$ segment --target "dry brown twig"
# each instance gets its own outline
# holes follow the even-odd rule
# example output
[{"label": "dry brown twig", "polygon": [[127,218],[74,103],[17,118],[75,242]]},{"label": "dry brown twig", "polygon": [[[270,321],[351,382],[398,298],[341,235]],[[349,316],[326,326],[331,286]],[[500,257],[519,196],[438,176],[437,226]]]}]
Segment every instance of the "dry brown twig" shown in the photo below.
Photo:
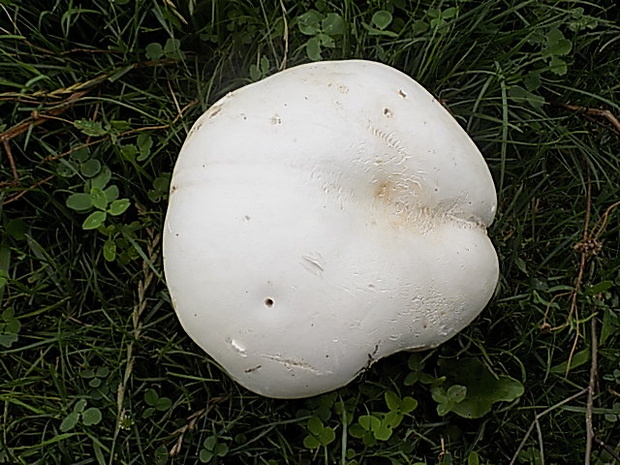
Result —
[{"label": "dry brown twig", "polygon": [[[13,176],[13,180],[6,182],[0,182],[0,187],[8,185],[14,187],[19,185],[19,177],[16,164],[10,150],[9,140],[27,131],[33,126],[37,126],[49,120],[60,120],[65,123],[72,124],[72,122],[56,116],[69,107],[66,107],[62,111],[43,113],[34,112],[32,116],[12,127],[0,134],[0,140],[4,146]],[[187,110],[198,103],[195,99],[187,104],[182,108],[178,108],[177,114],[171,122],[165,125],[149,126],[133,129],[116,135],[116,137],[123,137],[145,131],[161,130],[170,128],[180,119]],[[51,162],[67,156],[74,152],[83,148],[98,144],[110,139],[110,135],[92,141],[88,141],[60,154],[48,156],[41,161],[46,162]],[[51,175],[37,182],[4,200],[3,205],[9,204],[18,200],[28,192],[48,182],[56,176]],[[81,96],[71,99],[71,102],[78,100]]]},{"label": "dry brown twig", "polygon": [[[565,376],[569,373],[572,361],[580,339],[580,322],[578,297],[581,293],[586,270],[592,259],[600,253],[603,247],[601,237],[605,231],[613,211],[620,206],[620,201],[615,202],[606,209],[594,226],[591,226],[592,198],[591,180],[588,174],[586,188],[586,207],[584,217],[584,226],[581,240],[572,247],[579,255],[579,262],[573,288],[570,292],[557,295],[553,297],[547,307],[540,329],[546,332],[560,330],[566,328],[572,320],[576,321],[575,328],[575,335],[568,359]],[[592,456],[593,444],[601,441],[595,435],[593,414],[594,408],[594,399],[597,388],[598,356],[598,346],[597,315],[595,311],[589,316],[590,324],[590,370],[588,387],[585,389],[588,393],[585,412],[586,434],[586,441],[584,465],[590,465]],[[565,323],[555,328],[547,323],[547,317],[551,306],[556,298],[569,295],[569,310]],[[613,122],[619,123],[610,113]],[[616,128],[620,129],[620,125]]]},{"label": "dry brown twig", "polygon": [[[580,255],[579,269],[574,291],[571,296],[571,310],[577,319],[577,311],[578,307],[577,298],[581,289],[586,267],[594,256],[598,255],[602,249],[601,237],[608,223],[611,212],[620,205],[619,201],[607,208],[594,227],[590,228],[591,204],[591,184],[588,177],[587,200],[586,213],[583,237],[581,241],[575,244],[574,248]],[[590,323],[591,327],[590,336],[590,369],[585,419],[586,427],[586,443],[584,459],[584,465],[590,465],[592,456],[593,444],[596,438],[595,434],[593,417],[594,403],[594,398],[597,388],[598,358],[598,346],[597,317],[595,311],[590,317]],[[577,322],[577,332],[569,358],[567,366],[567,375],[577,345],[579,334]]]},{"label": "dry brown twig", "polygon": [[586,409],[585,421],[586,425],[586,444],[584,460],[584,465],[590,465],[591,461],[593,443],[595,436],[593,418],[594,396],[596,391],[598,364],[598,340],[596,324],[597,320],[595,315],[590,319],[591,327],[591,362]]},{"label": "dry brown twig", "polygon": [[597,437],[594,437],[594,441],[597,445],[603,449],[616,461],[620,462],[620,455],[610,446],[605,443]]},{"label": "dry brown twig", "polygon": [[534,428],[536,427],[540,419],[553,411],[570,402],[578,398],[584,394],[588,392],[588,388],[585,388],[580,391],[537,414],[535,416],[513,456],[509,464],[510,465],[514,465],[516,462],[520,453],[523,449]]},{"label": "dry brown twig", "polygon": [[282,14],[284,29],[283,39],[284,43],[284,50],[283,57],[279,66],[278,69],[280,72],[286,68],[287,64],[289,45],[289,35],[287,15],[287,11],[285,6],[283,0],[280,0],[280,5]]},{"label": "dry brown twig", "polygon": [[574,105],[557,102],[552,102],[553,105],[578,113],[584,115],[587,119],[601,125],[600,118],[602,118],[611,124],[611,129],[619,135],[620,135],[620,122],[611,111],[603,109],[579,106],[580,105]]},{"label": "dry brown twig", "polygon": [[[136,357],[134,353],[134,344],[140,338],[142,331],[142,324],[141,317],[148,303],[146,292],[152,283],[155,275],[148,264],[156,261],[159,255],[161,234],[157,233],[151,228],[147,228],[147,232],[150,237],[147,247],[147,254],[148,260],[143,260],[143,267],[142,271],[143,277],[138,283],[137,292],[137,300],[132,312],[132,324],[133,330],[132,339],[128,342],[127,347],[126,365],[122,381],[118,385],[116,398],[117,404],[117,415],[112,447],[113,450],[119,433],[122,428],[127,416],[124,404],[124,400],[127,387],[132,374],[135,363]],[[111,459],[115,454],[110,454]]]},{"label": "dry brown twig", "polygon": [[217,404],[224,402],[229,399],[229,395],[211,398],[208,402],[208,406],[194,413],[187,417],[187,424],[179,428],[172,433],[174,435],[178,435],[174,445],[169,452],[169,457],[176,457],[181,451],[185,432],[191,432],[198,421],[210,413],[214,409]]},{"label": "dry brown twig", "polygon": [[33,112],[30,117],[13,126],[0,134],[0,141],[1,141],[11,168],[13,179],[9,184],[12,185],[19,185],[19,176],[14,158],[10,146],[10,141],[19,135],[29,130],[34,126],[42,124],[49,119],[53,119],[67,110],[73,103],[81,98],[88,93],[88,90],[76,92],[66,99],[58,103],[52,108],[45,113]]},{"label": "dry brown twig", "polygon": [[[36,104],[49,108],[44,111],[33,111],[29,117],[14,125],[0,134],[0,142],[4,150],[11,170],[12,180],[0,182],[0,187],[18,187],[20,183],[19,172],[10,145],[12,139],[50,120],[54,120],[94,89],[105,82],[119,71],[128,67],[124,66],[106,73],[98,75],[88,81],[75,83],[70,86],[47,91],[37,91],[30,94],[25,94],[12,92],[0,93],[0,101],[21,101],[31,104]],[[176,123],[186,109],[198,103],[194,100],[180,110],[170,124],[140,128],[120,134],[118,138],[140,131],[149,130],[166,129]],[[28,192],[53,179],[52,175],[25,188],[4,200],[3,206],[21,198]],[[136,69],[145,67],[162,66],[178,63],[173,59],[162,59],[130,64],[129,68]],[[94,141],[90,141],[59,155],[47,157],[42,161],[50,161],[58,159],[81,148],[96,144],[109,139],[109,136]],[[55,53],[41,48],[44,53],[51,54]],[[71,124],[73,122],[61,119],[65,123]],[[86,50],[90,53],[94,53],[98,50]],[[33,46],[26,41],[27,45]]]}]

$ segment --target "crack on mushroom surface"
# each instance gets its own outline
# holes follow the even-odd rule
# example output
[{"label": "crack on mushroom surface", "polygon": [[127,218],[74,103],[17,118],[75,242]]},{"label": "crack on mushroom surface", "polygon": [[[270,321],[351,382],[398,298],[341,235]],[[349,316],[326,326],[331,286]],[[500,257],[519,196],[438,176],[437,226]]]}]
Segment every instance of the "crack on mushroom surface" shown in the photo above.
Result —
[{"label": "crack on mushroom surface", "polygon": [[396,137],[394,132],[388,133],[374,126],[369,122],[368,126],[368,130],[375,136],[384,142],[387,147],[394,150],[401,158],[395,160],[394,163],[401,163],[409,157],[405,149],[400,140]]},{"label": "crack on mushroom surface", "polygon": [[312,255],[304,255],[300,258],[302,258],[302,266],[310,272],[321,277],[324,271],[324,266],[322,262],[323,261],[321,255],[317,253],[318,254]]},{"label": "crack on mushroom surface", "polygon": [[493,221],[497,202],[493,181],[484,159],[470,138],[441,104],[410,77],[388,66],[368,61],[354,60],[312,63],[291,68],[227,94],[196,121],[185,142],[174,169],[164,230],[164,269],[173,306],[185,331],[235,380],[255,393],[278,398],[310,397],[348,384],[368,363],[403,350],[422,350],[438,346],[473,321],[492,297],[499,274],[498,258],[485,230]]},{"label": "crack on mushroom surface", "polygon": [[240,356],[245,358],[247,355],[246,349],[241,343],[234,339],[230,338],[226,338],[226,342],[233,350],[235,352]]},{"label": "crack on mushroom surface", "polygon": [[278,355],[262,354],[262,358],[263,357],[267,359],[281,364],[289,370],[296,369],[304,370],[312,373],[317,375],[321,375],[321,371],[309,364],[305,362],[298,360],[287,358],[283,358],[282,356]]}]

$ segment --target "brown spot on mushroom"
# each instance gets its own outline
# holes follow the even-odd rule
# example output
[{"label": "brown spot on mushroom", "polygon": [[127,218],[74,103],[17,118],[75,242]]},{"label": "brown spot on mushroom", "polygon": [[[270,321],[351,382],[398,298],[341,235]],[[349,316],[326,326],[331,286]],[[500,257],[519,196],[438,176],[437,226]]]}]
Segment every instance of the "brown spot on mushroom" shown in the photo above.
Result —
[{"label": "brown spot on mushroom", "polygon": [[212,118],[219,114],[222,109],[222,106],[220,105],[213,105],[207,112],[207,116],[208,118]]},{"label": "brown spot on mushroom", "polygon": [[390,118],[394,115],[393,114],[392,110],[386,107],[386,108],[383,109],[383,113],[386,117]]},{"label": "brown spot on mushroom", "polygon": [[374,197],[379,200],[386,203],[391,203],[395,189],[394,183],[388,180],[385,180],[380,182],[375,186]]},{"label": "brown spot on mushroom", "polygon": [[265,307],[266,306],[268,308],[272,308],[274,305],[274,300],[272,298],[268,297],[264,300]]},{"label": "brown spot on mushroom", "polygon": [[399,89],[398,92],[399,96],[403,98],[407,98],[407,94],[401,89]]},{"label": "brown spot on mushroom", "polygon": [[262,365],[257,365],[254,367],[249,368],[243,371],[246,373],[251,373],[260,369],[261,367],[262,369]]},{"label": "brown spot on mushroom", "polygon": [[379,214],[378,218],[383,217],[390,226],[398,229],[406,227],[413,227],[420,232],[433,225],[433,221],[429,221],[434,217],[432,212],[422,205],[423,186],[413,178],[409,177],[393,177],[388,179],[377,180],[374,186],[373,196],[375,200],[375,205]]}]

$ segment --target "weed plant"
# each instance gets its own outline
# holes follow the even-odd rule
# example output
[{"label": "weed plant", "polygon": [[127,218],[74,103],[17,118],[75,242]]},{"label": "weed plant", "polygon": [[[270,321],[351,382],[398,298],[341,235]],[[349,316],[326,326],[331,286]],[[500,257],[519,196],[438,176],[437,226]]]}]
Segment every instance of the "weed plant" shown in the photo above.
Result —
[{"label": "weed plant", "polygon": [[[547,0],[315,0],[129,0],[81,1],[0,1],[0,181],[2,205],[0,220],[0,463],[17,464],[453,464],[618,464],[620,449],[620,123],[620,42],[619,11],[615,1]],[[234,384],[183,332],[173,312],[162,275],[161,232],[172,166],[191,124],[209,105],[231,90],[286,68],[315,59],[373,59],[405,71],[437,96],[478,144],[490,167],[500,196],[497,217],[489,232],[501,259],[501,279],[493,300],[475,323],[443,346],[420,354],[398,354],[378,363],[344,389],[308,400],[282,401],[259,397]]]}]

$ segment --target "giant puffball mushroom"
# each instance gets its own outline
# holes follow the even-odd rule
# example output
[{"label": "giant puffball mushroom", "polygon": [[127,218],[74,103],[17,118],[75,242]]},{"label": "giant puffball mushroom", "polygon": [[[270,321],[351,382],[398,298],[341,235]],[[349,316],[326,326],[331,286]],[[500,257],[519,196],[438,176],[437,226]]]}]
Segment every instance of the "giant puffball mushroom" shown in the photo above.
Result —
[{"label": "giant puffball mushroom", "polygon": [[491,298],[498,279],[498,259],[486,232],[494,217],[497,202],[494,185],[485,161],[466,133],[434,97],[404,73],[375,62],[353,60],[311,63],[289,69],[225,95],[195,122],[183,146],[174,170],[163,237],[165,274],[172,302],[184,330],[235,380],[255,393],[276,398],[298,398],[316,395],[345,385],[374,361],[400,351],[433,348],[455,335],[478,315]]}]

